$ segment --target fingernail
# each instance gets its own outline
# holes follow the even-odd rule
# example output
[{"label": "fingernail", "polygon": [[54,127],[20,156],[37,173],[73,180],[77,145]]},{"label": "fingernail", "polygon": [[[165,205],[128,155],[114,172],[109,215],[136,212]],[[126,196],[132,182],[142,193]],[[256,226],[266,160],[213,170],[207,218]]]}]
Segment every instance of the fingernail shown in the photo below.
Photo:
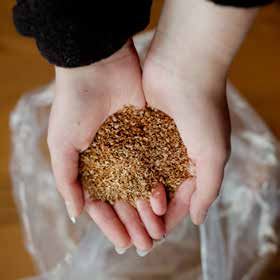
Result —
[{"label": "fingernail", "polygon": [[137,252],[138,256],[143,257],[147,255],[150,251],[151,250],[141,250],[137,248],[136,250],[136,254]]},{"label": "fingernail", "polygon": [[166,236],[166,234],[164,234],[160,239],[154,240],[157,242],[163,242],[165,240]]},{"label": "fingernail", "polygon": [[205,222],[207,215],[208,211],[207,211],[201,210],[203,211],[199,211],[197,217],[197,223],[199,224],[203,224]]},{"label": "fingernail", "polygon": [[160,245],[164,242],[166,238],[166,234],[165,234],[159,239],[157,239],[153,241],[153,245],[155,246]]},{"label": "fingernail", "polygon": [[67,211],[70,219],[73,224],[77,223],[76,222],[75,212],[74,205],[68,201],[65,202]]},{"label": "fingernail", "polygon": [[124,254],[127,250],[127,248],[115,247],[115,249],[116,253],[120,255]]}]

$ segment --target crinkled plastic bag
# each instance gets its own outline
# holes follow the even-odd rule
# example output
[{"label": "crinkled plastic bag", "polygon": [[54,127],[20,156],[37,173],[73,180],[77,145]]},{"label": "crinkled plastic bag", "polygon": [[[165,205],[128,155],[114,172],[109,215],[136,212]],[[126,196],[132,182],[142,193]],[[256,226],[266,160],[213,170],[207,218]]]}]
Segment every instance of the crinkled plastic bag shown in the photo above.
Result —
[{"label": "crinkled plastic bag", "polygon": [[[121,256],[116,254],[113,247],[89,218],[85,215],[80,218],[75,226],[70,223],[62,200],[56,191],[46,145],[46,133],[50,108],[52,101],[52,85],[22,97],[11,116],[12,140],[13,154],[11,164],[11,173],[14,189],[14,194],[23,225],[26,247],[33,257],[42,275],[28,279],[48,280],[107,279],[113,280],[164,279],[200,279],[209,280],[256,279],[277,248],[277,239],[276,224],[279,207],[279,184],[280,180],[279,151],[278,143],[261,119],[239,95],[232,86],[228,85],[228,95],[232,125],[232,153],[226,169],[222,195],[211,209],[206,223],[198,229],[187,218],[169,235],[164,243],[157,244],[152,252],[144,258],[138,257],[133,248]],[[152,34],[148,33],[135,38],[136,44],[142,58]]]}]

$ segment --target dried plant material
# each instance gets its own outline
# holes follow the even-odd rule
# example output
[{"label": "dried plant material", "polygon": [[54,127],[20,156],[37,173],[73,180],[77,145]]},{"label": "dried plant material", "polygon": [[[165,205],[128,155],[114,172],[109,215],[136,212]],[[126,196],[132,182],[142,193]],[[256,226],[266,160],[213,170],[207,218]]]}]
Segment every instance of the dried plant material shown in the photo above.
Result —
[{"label": "dried plant material", "polygon": [[80,180],[83,187],[89,194],[92,200],[99,199],[106,201],[112,204],[117,200],[129,201],[134,207],[136,198],[148,199],[155,183],[160,182],[165,186],[167,194],[170,195],[178,188],[183,181],[192,176],[191,171],[191,162],[188,157],[186,148],[183,143],[174,121],[167,115],[161,111],[150,107],[143,109],[138,109],[132,106],[127,106],[107,119],[97,132],[92,144],[85,151],[80,154],[79,173]]}]

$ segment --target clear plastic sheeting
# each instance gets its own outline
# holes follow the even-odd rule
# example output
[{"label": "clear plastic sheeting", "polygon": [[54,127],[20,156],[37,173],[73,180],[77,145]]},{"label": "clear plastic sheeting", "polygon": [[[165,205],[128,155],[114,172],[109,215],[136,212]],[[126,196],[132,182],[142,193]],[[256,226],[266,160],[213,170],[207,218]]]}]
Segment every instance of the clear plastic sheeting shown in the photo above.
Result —
[{"label": "clear plastic sheeting", "polygon": [[[11,173],[14,189],[14,195],[23,226],[26,247],[33,257],[40,272],[40,276],[27,279],[50,280],[93,280],[122,280],[163,279],[189,280],[198,279],[211,280],[256,279],[271,257],[276,252],[278,233],[276,229],[280,202],[279,187],[280,178],[279,153],[278,143],[261,119],[237,93],[232,86],[228,86],[228,95],[232,125],[232,154],[226,169],[222,195],[211,209],[206,223],[200,228],[193,226],[189,219],[185,219],[168,237],[164,243],[156,245],[153,251],[147,256],[143,258],[138,257],[133,248],[123,255],[117,255],[113,247],[89,218],[85,215],[78,219],[76,225],[72,225],[68,217],[62,200],[56,191],[46,144],[46,133],[50,108],[52,101],[52,85],[37,91],[26,95],[21,98],[11,116],[12,142],[13,152],[11,164]],[[148,33],[137,37],[135,41],[142,56],[152,34]]]}]

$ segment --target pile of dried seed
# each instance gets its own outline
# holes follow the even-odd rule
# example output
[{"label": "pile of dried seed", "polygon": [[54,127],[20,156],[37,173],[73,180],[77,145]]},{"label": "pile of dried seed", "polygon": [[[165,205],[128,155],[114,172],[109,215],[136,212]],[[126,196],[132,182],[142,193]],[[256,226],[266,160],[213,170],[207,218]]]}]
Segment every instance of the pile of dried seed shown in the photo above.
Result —
[{"label": "pile of dried seed", "polygon": [[149,198],[151,191],[155,183],[159,182],[163,183],[169,195],[177,189],[183,181],[192,176],[191,171],[191,161],[188,157],[186,148],[181,139],[174,121],[167,115],[161,111],[148,107],[141,110],[131,106],[127,106],[107,119],[97,132],[92,144],[85,151],[80,154],[79,173],[79,177],[83,187],[89,194],[92,200],[99,199],[113,204],[117,200],[123,200],[135,205],[135,198],[141,198],[145,199]]}]

